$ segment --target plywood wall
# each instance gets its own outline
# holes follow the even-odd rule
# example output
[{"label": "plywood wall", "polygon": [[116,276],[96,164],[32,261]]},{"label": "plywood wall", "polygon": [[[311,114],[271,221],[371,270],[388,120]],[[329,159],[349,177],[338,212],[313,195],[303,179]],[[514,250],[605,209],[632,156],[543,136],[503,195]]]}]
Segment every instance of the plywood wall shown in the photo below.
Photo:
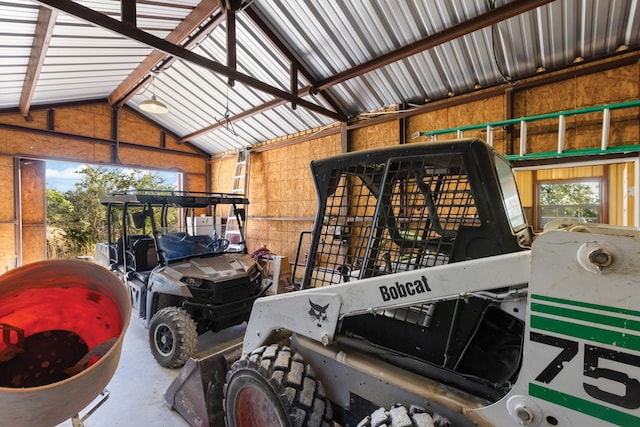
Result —
[{"label": "plywood wall", "polygon": [[[453,103],[446,100],[434,102],[415,114],[385,121],[364,119],[342,132],[317,137],[312,129],[305,134],[263,143],[251,152],[247,238],[250,252],[264,244],[274,252],[293,259],[300,231],[311,229],[316,209],[316,195],[309,171],[310,161],[340,153],[345,148],[350,151],[408,143],[426,138],[410,139],[413,133],[495,121],[562,110],[640,99],[640,65],[636,62],[602,71],[578,72],[538,85],[533,77],[522,87],[516,84],[482,90],[455,98]],[[16,204],[14,159],[63,160],[108,165],[119,163],[131,167],[164,169],[169,163],[173,170],[183,172],[186,189],[231,192],[235,167],[235,152],[212,160],[188,144],[179,144],[177,138],[131,110],[123,109],[116,115],[107,103],[32,112],[32,121],[27,122],[20,114],[0,114],[0,189],[7,197],[0,204],[0,269],[10,268],[13,264],[18,234],[16,228],[24,213],[15,211]],[[567,119],[567,149],[599,146],[601,138],[601,117],[595,114]],[[612,112],[610,145],[627,145],[640,143],[640,108]],[[557,146],[557,123],[552,120],[529,126],[529,151],[554,151]],[[518,151],[518,130],[516,126],[495,130],[494,145],[499,151],[510,154]],[[519,189],[526,209],[533,209],[535,176],[523,174],[518,176]],[[638,202],[628,199],[632,208],[619,207],[622,201],[611,198],[610,219],[618,222],[630,217]],[[628,169],[614,167],[607,173],[612,188],[617,190],[623,177],[634,179]],[[112,121],[119,120],[119,144],[116,152]],[[464,135],[486,138],[486,130],[478,130]]]},{"label": "plywood wall", "polygon": [[[251,155],[251,167],[249,181],[250,206],[248,211],[247,234],[249,252],[264,244],[272,251],[293,260],[300,232],[312,228],[316,207],[316,198],[308,168],[311,160],[339,153],[343,145],[354,151],[427,140],[424,136],[413,140],[410,135],[417,132],[436,130],[598,105],[640,99],[640,66],[636,63],[587,75],[575,76],[541,85],[529,84],[523,90],[514,85],[497,94],[495,90],[487,90],[488,96],[482,97],[482,92],[462,97],[453,105],[446,100],[435,102],[426,112],[406,117],[404,124],[406,135],[400,135],[400,119],[381,122],[365,118],[361,119],[347,131],[346,141],[342,141],[340,132],[325,138],[311,138],[302,142],[293,142],[283,146],[287,139],[267,142]],[[602,176],[605,169],[601,166],[593,168],[580,168],[570,171],[542,171],[538,177],[535,171],[522,171],[517,174],[518,187],[529,222],[533,221],[536,181],[542,179],[559,179],[570,176]],[[601,116],[590,115],[581,118],[571,117],[567,120],[567,149],[600,146],[602,125]],[[640,143],[640,108],[612,112],[611,145],[627,145]],[[557,120],[548,120],[529,127],[529,151],[555,151],[557,147]],[[212,188],[217,192],[231,189],[236,157],[232,156],[212,160]],[[518,153],[520,128],[513,126],[494,130],[494,147],[506,154]],[[609,216],[614,223],[620,223],[622,216],[619,199],[611,199]],[[486,140],[486,129],[465,133],[464,137],[478,137]],[[623,174],[617,167],[610,171],[610,180],[618,182]],[[632,205],[624,214],[629,218],[638,201],[628,200]],[[438,139],[455,138],[454,133]]]},{"label": "plywood wall", "polygon": [[17,229],[18,225],[15,206],[17,202],[14,197],[14,161],[13,157],[0,155],[0,194],[4,195],[0,199],[0,274],[16,266],[17,261],[16,238],[19,234]]}]

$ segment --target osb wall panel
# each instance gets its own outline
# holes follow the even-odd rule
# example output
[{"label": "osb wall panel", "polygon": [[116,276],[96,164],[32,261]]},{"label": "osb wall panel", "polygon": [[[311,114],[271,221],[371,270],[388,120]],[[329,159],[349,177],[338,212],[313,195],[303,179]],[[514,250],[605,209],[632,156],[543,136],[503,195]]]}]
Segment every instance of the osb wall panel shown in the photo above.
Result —
[{"label": "osb wall panel", "polygon": [[0,142],[1,140],[0,150],[5,153],[28,157],[46,157],[60,159],[66,158],[71,160],[84,161],[94,161],[93,151],[93,144],[78,140],[71,140],[51,135],[38,134],[13,130],[0,129]]},{"label": "osb wall panel", "polygon": [[399,144],[398,138],[399,130],[399,122],[396,120],[392,121],[388,121],[375,125],[359,128],[351,131],[350,137],[349,150],[352,151],[358,151],[394,145]]},{"label": "osb wall panel", "polygon": [[596,177],[602,177],[604,174],[604,166],[600,165],[595,165],[593,166],[572,167],[566,168],[556,168],[536,171],[536,181],[560,180],[558,181],[581,178]]},{"label": "osb wall panel", "polygon": [[89,106],[82,106],[71,108],[62,108],[54,110],[54,131],[64,133],[93,137],[110,138],[110,132],[105,135],[103,126],[97,128],[103,133],[99,136],[97,132],[96,120],[96,116],[102,116],[104,124],[104,118],[110,123],[110,112],[108,115],[100,114],[103,111],[97,111]]},{"label": "osb wall panel", "polygon": [[[463,126],[506,120],[506,102],[505,95],[488,97],[484,99],[472,101],[464,104],[428,112],[411,117],[407,121],[407,141],[425,141],[429,138],[423,137],[411,140],[411,133],[440,130]],[[495,148],[502,152],[507,152],[507,133],[501,129],[494,129],[493,139]],[[487,140],[486,128],[465,132],[463,137],[475,137]],[[451,139],[456,137],[455,133],[438,135],[438,140]]]},{"label": "osb wall panel", "polygon": [[[408,135],[409,134],[426,131],[431,131],[449,128],[448,113],[447,109],[444,108],[416,115],[409,118],[406,126]],[[423,141],[428,140],[422,136],[421,138],[415,139],[415,141]]]},{"label": "osb wall panel", "polygon": [[[14,207],[15,205],[14,196],[14,160],[12,157],[4,156],[0,156],[0,193],[4,197],[0,197],[0,221],[11,221],[16,219]],[[4,248],[8,247],[3,240],[0,240],[0,247]]]},{"label": "osb wall panel", "polygon": [[[237,156],[233,154],[220,159],[217,159],[211,163],[212,187],[213,192],[228,193],[232,192],[233,186],[233,180],[235,173]],[[252,154],[250,154],[250,164],[249,168],[253,174],[254,168],[258,167],[259,158]],[[258,185],[260,180],[255,180]],[[249,201],[253,203],[253,200]]]},{"label": "osb wall panel", "polygon": [[[249,199],[250,203],[247,212],[246,233],[247,247],[250,253],[264,244],[275,254],[286,256],[293,262],[300,232],[312,228],[317,208],[315,189],[311,175],[309,165],[312,160],[324,158],[341,153],[340,134],[334,134],[309,141],[279,146],[275,144],[273,149],[250,152]],[[213,191],[229,192],[232,188],[236,164],[236,156],[230,156],[214,160],[211,165]]]},{"label": "osb wall panel", "polygon": [[21,195],[21,206],[22,212],[21,216],[23,225],[40,224],[44,224],[46,219],[45,196],[45,185],[46,163],[42,161],[26,160],[20,161],[20,169],[21,183],[20,187]]},{"label": "osb wall panel", "polygon": [[177,153],[173,153],[157,151],[151,151],[127,145],[127,146],[120,145],[118,152],[118,157],[122,165],[126,166],[167,170],[172,170],[190,173],[205,173],[206,163],[206,158],[203,157],[187,156]]},{"label": "osb wall panel", "polygon": [[22,265],[46,259],[46,231],[44,225],[32,225],[28,226],[23,226],[22,231]]},{"label": "osb wall panel", "polygon": [[[522,117],[635,100],[640,98],[640,65],[634,64],[570,79],[555,83],[514,92],[514,117]],[[565,149],[598,148],[601,142],[603,113],[590,113],[567,117]],[[639,108],[625,110],[613,111],[611,115],[611,127],[609,135],[611,146],[637,144],[640,130],[638,126]],[[558,119],[529,123],[527,130],[527,152],[557,151],[558,139]]]},{"label": "osb wall panel", "polygon": [[22,255],[22,263],[25,264],[44,259],[46,255],[46,219],[45,196],[45,177],[46,165],[44,161],[25,160],[20,161],[20,185],[22,232],[22,239],[21,243]]},{"label": "osb wall panel", "polygon": [[[100,104],[72,107],[56,108],[53,112],[54,131],[62,133],[106,140],[112,140],[112,130],[113,110],[109,104]],[[177,137],[164,133],[164,145],[162,145],[162,131],[156,124],[133,111],[123,108],[119,113],[119,135],[121,142],[125,142],[140,145],[155,147],[200,154],[199,150],[189,144],[179,143]],[[47,111],[36,111],[31,113],[32,120],[27,122],[21,114],[8,114],[0,115],[0,123],[9,124],[34,129],[47,130]]]},{"label": "osb wall panel", "polygon": [[206,188],[207,182],[205,174],[196,174],[186,173],[183,177],[183,182],[185,187],[190,191],[199,192],[203,192],[207,191],[207,186]]},{"label": "osb wall panel", "polygon": [[160,146],[161,136],[161,129],[155,126],[148,121],[143,119],[135,113],[128,111],[121,111],[120,120],[120,137],[122,141],[130,142],[136,144],[156,147]]},{"label": "osb wall panel", "polygon": [[533,181],[534,171],[526,170],[524,171],[517,171],[514,173],[517,185],[518,190],[523,207],[533,207],[534,194],[533,187]]},{"label": "osb wall panel", "polygon": [[35,111],[30,113],[31,120],[26,120],[22,114],[15,113],[5,114],[0,114],[0,122],[2,123],[35,129],[47,129],[47,110],[41,110],[39,111]]},{"label": "osb wall panel", "polygon": [[15,238],[15,224],[0,223],[0,244],[3,250],[0,250],[0,274],[1,274],[16,266]]}]

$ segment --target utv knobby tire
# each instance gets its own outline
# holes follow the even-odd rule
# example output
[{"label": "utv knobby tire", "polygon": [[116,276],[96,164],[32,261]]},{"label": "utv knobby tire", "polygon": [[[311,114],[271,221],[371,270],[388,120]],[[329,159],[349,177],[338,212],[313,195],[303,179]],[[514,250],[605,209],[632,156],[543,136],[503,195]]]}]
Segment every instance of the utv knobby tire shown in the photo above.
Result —
[{"label": "utv knobby tire", "polygon": [[305,364],[301,355],[292,353],[290,348],[271,345],[258,348],[249,354],[244,355],[233,364],[227,375],[224,391],[224,405],[228,427],[328,427],[333,426],[331,405],[327,399],[323,385],[315,378],[315,374],[310,365]]},{"label": "utv knobby tire", "polygon": [[384,408],[380,408],[358,423],[357,427],[446,427],[450,425],[449,420],[436,414],[432,416],[427,413],[421,408],[414,406],[408,409],[404,406],[398,404],[393,406],[388,411]]},{"label": "utv knobby tire", "polygon": [[166,307],[157,312],[153,317],[150,323],[149,332],[149,341],[151,352],[158,363],[162,366],[168,368],[177,368],[183,366],[196,349],[198,336],[195,323],[186,310],[176,307]]}]

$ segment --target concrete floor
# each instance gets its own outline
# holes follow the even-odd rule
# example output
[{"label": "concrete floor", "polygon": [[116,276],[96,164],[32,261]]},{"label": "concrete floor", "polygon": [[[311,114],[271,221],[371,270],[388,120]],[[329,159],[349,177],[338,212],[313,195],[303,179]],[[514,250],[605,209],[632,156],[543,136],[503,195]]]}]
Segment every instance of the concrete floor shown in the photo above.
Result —
[{"label": "concrete floor", "polygon": [[[170,427],[189,427],[188,423],[176,412],[171,409],[165,401],[164,394],[170,384],[179,373],[180,369],[171,370],[161,367],[152,356],[148,343],[148,331],[139,319],[133,317],[126,333],[117,370],[106,388],[110,392],[107,400],[84,420],[84,427],[128,427],[137,426]],[[225,342],[237,342],[244,332],[245,324],[214,334],[209,332],[200,337],[196,356],[206,353]],[[72,427],[72,421],[69,420],[55,427]],[[83,418],[92,405],[79,414]]]}]

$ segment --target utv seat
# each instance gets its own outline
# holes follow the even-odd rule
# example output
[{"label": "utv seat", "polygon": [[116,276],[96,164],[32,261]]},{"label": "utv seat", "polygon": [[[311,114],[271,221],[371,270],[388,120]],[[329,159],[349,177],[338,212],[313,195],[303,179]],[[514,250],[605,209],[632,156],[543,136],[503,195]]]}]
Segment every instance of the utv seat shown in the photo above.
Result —
[{"label": "utv seat", "polygon": [[142,272],[151,270],[158,265],[158,259],[154,239],[149,237],[148,237],[137,240],[134,244],[133,249],[135,260],[136,272]]}]

